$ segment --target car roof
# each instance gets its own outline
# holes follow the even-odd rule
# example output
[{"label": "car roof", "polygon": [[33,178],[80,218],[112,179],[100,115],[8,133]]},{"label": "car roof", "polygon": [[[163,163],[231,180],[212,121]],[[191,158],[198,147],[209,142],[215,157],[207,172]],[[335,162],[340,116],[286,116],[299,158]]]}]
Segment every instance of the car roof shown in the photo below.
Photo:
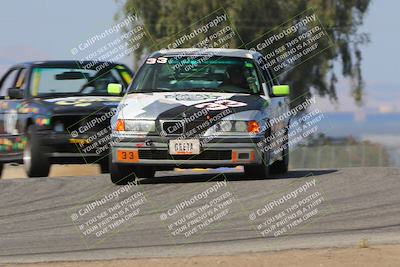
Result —
[{"label": "car roof", "polygon": [[205,48],[182,48],[180,49],[163,49],[152,53],[150,57],[155,56],[159,56],[163,55],[167,56],[182,55],[188,55],[186,56],[194,55],[198,55],[223,56],[230,57],[247,58],[251,58],[253,59],[261,55],[259,52],[250,50],[238,49],[215,48],[203,49]]},{"label": "car roof", "polygon": [[32,61],[24,62],[13,65],[13,67],[54,67],[69,66],[73,67],[84,66],[88,64],[92,64],[94,66],[91,68],[95,68],[96,66],[103,65],[107,63],[111,66],[122,65],[126,67],[124,64],[120,63],[101,61],[89,61],[67,60],[47,60],[45,61]]}]

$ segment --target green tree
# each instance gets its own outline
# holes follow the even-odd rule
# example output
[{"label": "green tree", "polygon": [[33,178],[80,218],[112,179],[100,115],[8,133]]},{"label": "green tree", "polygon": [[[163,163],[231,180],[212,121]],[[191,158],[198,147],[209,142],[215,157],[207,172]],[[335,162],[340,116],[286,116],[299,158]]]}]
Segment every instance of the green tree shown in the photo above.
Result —
[{"label": "green tree", "polygon": [[[335,85],[337,81],[337,73],[335,73],[334,62],[341,64],[343,76],[351,79],[352,83],[351,93],[356,103],[361,105],[364,85],[361,70],[362,57],[360,47],[368,42],[368,34],[358,32],[371,0],[287,0],[283,1],[271,0],[185,0],[127,0],[122,6],[116,17],[117,20],[138,12],[152,39],[147,38],[140,49],[135,51],[135,58],[148,51],[159,49],[155,44],[159,44],[214,11],[222,7],[226,12],[232,25],[237,31],[243,42],[248,43],[265,33],[305,10],[312,8],[335,45],[291,70],[282,77],[282,82],[288,83],[293,87],[291,98],[300,101],[313,93],[328,97],[333,101],[337,100]],[[237,47],[241,46],[236,38],[232,45]]]}]

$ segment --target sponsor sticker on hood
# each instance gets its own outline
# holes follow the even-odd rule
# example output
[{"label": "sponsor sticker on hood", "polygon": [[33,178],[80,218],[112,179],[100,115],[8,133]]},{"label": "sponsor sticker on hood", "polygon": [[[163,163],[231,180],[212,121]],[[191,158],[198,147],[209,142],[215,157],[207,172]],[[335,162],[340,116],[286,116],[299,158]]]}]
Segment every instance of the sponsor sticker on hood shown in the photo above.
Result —
[{"label": "sponsor sticker on hood", "polygon": [[213,93],[209,92],[205,93],[192,92],[174,93],[149,93],[148,94],[138,93],[131,94],[124,98],[122,102],[127,105],[119,113],[118,118],[131,119],[139,118],[144,119],[171,118],[182,116],[185,113],[189,114],[196,112],[200,109],[205,109],[209,111],[219,111],[232,108],[237,112],[252,109],[257,110],[264,100],[259,96],[245,94],[225,93]]}]

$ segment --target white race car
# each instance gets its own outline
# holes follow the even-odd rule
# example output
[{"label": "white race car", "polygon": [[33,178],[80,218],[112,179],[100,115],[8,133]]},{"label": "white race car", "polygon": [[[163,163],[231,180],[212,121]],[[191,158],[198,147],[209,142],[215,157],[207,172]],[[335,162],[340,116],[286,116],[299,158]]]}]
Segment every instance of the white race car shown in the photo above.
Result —
[{"label": "white race car", "polygon": [[[233,166],[243,165],[246,175],[267,178],[270,172],[286,172],[288,168],[288,139],[287,132],[289,119],[280,115],[288,111],[289,85],[279,85],[268,68],[268,64],[260,53],[254,51],[234,49],[176,49],[159,51],[151,54],[139,70],[112,120],[111,150],[110,165],[111,181],[116,184],[124,184],[138,177],[153,177],[156,171],[178,167],[183,168]],[[112,91],[114,85],[109,84]]]}]

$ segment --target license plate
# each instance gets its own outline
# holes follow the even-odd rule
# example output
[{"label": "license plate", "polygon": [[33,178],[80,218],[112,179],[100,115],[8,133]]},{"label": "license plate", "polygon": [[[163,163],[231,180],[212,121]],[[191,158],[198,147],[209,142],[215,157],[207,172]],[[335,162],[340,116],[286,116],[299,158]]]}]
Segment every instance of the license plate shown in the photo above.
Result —
[{"label": "license plate", "polygon": [[200,154],[200,143],[198,139],[190,139],[188,140],[170,140],[169,145],[169,153],[172,155],[191,155]]},{"label": "license plate", "polygon": [[122,162],[138,162],[139,158],[138,159],[138,154],[137,150],[123,150],[119,149],[121,150],[117,150],[117,161]]}]

